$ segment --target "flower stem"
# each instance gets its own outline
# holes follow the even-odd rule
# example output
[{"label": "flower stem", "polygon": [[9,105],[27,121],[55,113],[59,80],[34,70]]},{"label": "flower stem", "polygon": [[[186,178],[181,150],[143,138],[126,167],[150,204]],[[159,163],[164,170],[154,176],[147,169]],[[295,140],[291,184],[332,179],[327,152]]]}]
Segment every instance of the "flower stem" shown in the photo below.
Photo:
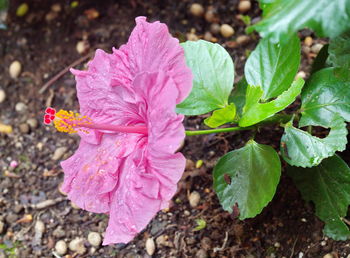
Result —
[{"label": "flower stem", "polygon": [[186,135],[188,136],[199,135],[210,134],[215,133],[228,132],[239,131],[246,130],[250,130],[254,128],[255,127],[230,127],[228,128],[224,128],[212,129],[204,130],[190,131],[186,131]]}]

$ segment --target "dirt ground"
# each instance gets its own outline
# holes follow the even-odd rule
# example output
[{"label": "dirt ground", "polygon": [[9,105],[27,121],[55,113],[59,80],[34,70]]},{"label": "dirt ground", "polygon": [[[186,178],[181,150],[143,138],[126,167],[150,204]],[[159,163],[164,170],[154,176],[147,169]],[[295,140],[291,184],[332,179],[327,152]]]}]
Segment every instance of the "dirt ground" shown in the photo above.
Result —
[{"label": "dirt ground", "polygon": [[[45,106],[78,110],[74,79],[70,73],[66,73],[43,91],[43,85],[76,60],[80,63],[77,67],[83,69],[84,63],[80,59],[96,48],[101,48],[110,53],[113,45],[117,47],[126,42],[136,16],[143,15],[151,20],[159,20],[167,24],[172,34],[181,40],[203,38],[222,44],[234,58],[236,73],[236,82],[243,74],[243,69],[247,56],[254,48],[258,40],[257,34],[242,38],[246,26],[240,17],[238,6],[239,0],[197,1],[214,15],[203,17],[195,17],[190,12],[191,0],[173,1],[169,0],[151,1],[132,0],[128,1],[81,1],[76,8],[71,8],[71,1],[48,1],[30,0],[29,11],[23,18],[15,15],[19,1],[11,1],[7,30],[0,31],[0,89],[6,93],[6,98],[0,105],[0,123],[13,126],[13,133],[0,135],[0,256],[19,257],[59,257],[55,249],[56,241],[63,240],[68,245],[75,237],[83,238],[82,255],[68,249],[66,257],[149,257],[145,250],[146,238],[153,237],[156,243],[155,257],[335,257],[350,257],[350,242],[336,242],[326,238],[322,232],[323,223],[315,217],[312,205],[305,203],[301,198],[291,179],[283,175],[275,197],[257,218],[240,221],[223,211],[212,188],[211,170],[219,157],[228,151],[242,146],[250,136],[249,132],[220,134],[188,137],[182,150],[188,161],[185,174],[179,185],[179,190],[169,210],[159,212],[146,229],[127,245],[118,245],[93,247],[88,240],[88,232],[97,232],[102,236],[108,221],[107,216],[94,214],[75,208],[58,189],[64,177],[58,162],[73,154],[78,145],[79,137],[72,135],[61,134],[41,123]],[[256,137],[256,142],[273,145],[277,150],[282,130],[276,127],[268,127],[261,130]],[[235,34],[227,39],[214,33],[212,23],[229,24],[235,29]],[[310,64],[315,56],[311,46],[304,45],[301,70],[307,75]],[[22,63],[22,73],[15,80],[9,76],[8,68],[15,59]],[[189,204],[187,195],[193,191],[198,191],[201,197],[198,207],[192,208]],[[193,129],[201,125],[204,116],[187,118],[184,125],[188,128]],[[252,8],[244,15],[249,15],[254,23],[260,19],[258,4],[252,1]],[[313,45],[326,42],[315,37],[310,31],[302,31],[299,37],[313,36]],[[207,224],[203,230],[195,231],[196,219],[204,219]],[[12,169],[8,166],[13,159],[19,162],[18,168]],[[199,169],[193,165],[201,159],[203,164]],[[78,41],[82,47],[80,55],[76,48]],[[348,161],[350,157],[346,151],[342,156]]]}]

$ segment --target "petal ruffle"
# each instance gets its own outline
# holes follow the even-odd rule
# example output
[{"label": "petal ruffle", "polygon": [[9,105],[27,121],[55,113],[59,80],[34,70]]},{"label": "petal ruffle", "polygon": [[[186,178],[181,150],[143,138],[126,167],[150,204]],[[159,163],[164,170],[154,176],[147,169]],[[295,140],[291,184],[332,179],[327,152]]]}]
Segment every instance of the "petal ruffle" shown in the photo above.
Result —
[{"label": "petal ruffle", "polygon": [[[123,45],[120,49],[128,58],[128,63],[131,74],[134,78],[138,74],[144,72],[154,72],[163,71],[169,75],[174,81],[179,93],[176,100],[177,104],[183,101],[190,93],[192,86],[192,74],[190,69],[186,66],[183,49],[180,45],[178,39],[171,36],[166,25],[157,21],[158,22],[149,23],[146,21],[146,17],[136,17],[136,26],[132,32],[126,45]],[[119,56],[118,51],[114,53]]]},{"label": "petal ruffle", "polygon": [[111,193],[119,181],[119,168],[123,166],[124,160],[134,149],[141,136],[137,134],[104,134],[100,144],[96,145],[81,141],[78,149],[72,157],[60,163],[63,169],[65,174],[62,190],[68,194],[68,198],[81,208],[93,212],[104,213],[109,211]]}]

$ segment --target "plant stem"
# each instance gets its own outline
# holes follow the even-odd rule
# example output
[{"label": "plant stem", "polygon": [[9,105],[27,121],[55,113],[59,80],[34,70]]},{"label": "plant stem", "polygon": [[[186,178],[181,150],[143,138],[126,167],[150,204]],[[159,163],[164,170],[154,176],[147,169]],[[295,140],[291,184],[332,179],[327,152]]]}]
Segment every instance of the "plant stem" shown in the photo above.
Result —
[{"label": "plant stem", "polygon": [[242,127],[236,126],[238,127],[218,128],[214,129],[202,130],[192,130],[194,131],[187,130],[186,132],[186,136],[200,135],[216,133],[227,132],[239,131],[256,129],[257,127],[267,125],[282,123],[286,123],[291,120],[292,116],[293,115],[277,114],[267,119],[266,119],[255,125],[247,127]]},{"label": "plant stem", "polygon": [[228,128],[224,128],[212,129],[204,130],[190,131],[186,131],[186,135],[188,136],[199,135],[210,134],[214,133],[229,132],[237,131],[250,130],[255,127],[230,127]]}]

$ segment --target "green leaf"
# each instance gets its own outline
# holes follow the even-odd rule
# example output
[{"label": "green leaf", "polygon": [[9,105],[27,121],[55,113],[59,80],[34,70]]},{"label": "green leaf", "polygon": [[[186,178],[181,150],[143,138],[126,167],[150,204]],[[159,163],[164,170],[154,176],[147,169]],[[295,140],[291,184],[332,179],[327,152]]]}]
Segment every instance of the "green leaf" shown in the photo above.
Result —
[{"label": "green leaf", "polygon": [[234,103],[236,107],[236,111],[239,116],[241,116],[243,112],[243,108],[245,104],[246,93],[248,85],[247,81],[246,80],[244,76],[235,86],[229,97],[229,103]]},{"label": "green leaf", "polygon": [[256,49],[251,54],[248,59],[245,66],[245,73],[246,79],[249,85],[260,86],[262,87],[264,93],[261,99],[265,100],[276,97],[289,88],[295,77],[299,67],[300,61],[300,39],[294,34],[286,44],[274,44],[269,41],[269,39],[261,39]]},{"label": "green leaf", "polygon": [[258,86],[253,86],[249,85],[247,90],[246,97],[246,101],[245,105],[243,109],[243,113],[242,117],[239,121],[239,126],[244,127],[250,126],[262,121],[267,118],[284,109],[293,102],[300,93],[302,88],[304,84],[304,79],[299,78],[293,82],[290,88],[279,96],[276,99],[266,103],[261,103],[259,102],[263,94],[262,89]]},{"label": "green leaf", "polygon": [[197,226],[192,230],[195,231],[199,231],[205,228],[206,226],[206,221],[203,219],[196,219],[196,222]]},{"label": "green leaf", "polygon": [[311,201],[315,204],[316,214],[325,224],[324,232],[327,236],[337,240],[345,240],[350,237],[350,233],[349,229],[341,219],[346,216],[348,208],[350,204],[350,169],[344,161],[336,155],[324,160],[319,166],[307,169],[292,167],[287,168],[287,172],[293,179],[296,185],[301,192],[303,198],[307,201]]},{"label": "green leaf", "polygon": [[238,205],[240,215],[240,219],[250,218],[255,216],[260,213],[265,206],[271,201],[275,193],[281,174],[281,165],[279,157],[276,151],[270,146],[259,144],[251,140],[243,148],[229,152],[221,158],[215,167],[213,172],[214,180],[214,189],[218,196],[223,209],[232,212],[234,206]]},{"label": "green leaf", "polygon": [[333,38],[341,34],[350,28],[350,0],[292,0],[274,0],[265,5],[262,5],[263,11],[265,18],[255,25],[249,28],[249,32],[256,30],[259,32],[262,37],[268,37],[274,42],[287,42],[289,37],[300,29],[309,28],[316,32],[319,37],[328,37]]},{"label": "green leaf", "polygon": [[329,44],[325,44],[321,49],[314,60],[311,70],[311,74],[315,73],[320,70],[327,67],[327,61],[329,54],[328,52]]},{"label": "green leaf", "polygon": [[0,0],[0,11],[4,10],[8,8],[8,0]]},{"label": "green leaf", "polygon": [[224,108],[217,110],[214,111],[212,115],[204,120],[204,123],[208,126],[212,128],[215,128],[220,126],[226,123],[232,122],[235,120],[236,114],[236,108],[234,104],[232,103],[230,104]]},{"label": "green leaf", "polygon": [[285,125],[285,130],[281,140],[281,154],[285,161],[294,166],[305,167],[310,167],[318,165],[324,159],[334,155],[336,151],[341,151],[345,150],[347,141],[347,132],[346,125],[343,119],[338,116],[332,122],[332,126],[328,136],[324,138],[320,138],[310,135],[309,133],[294,127],[291,122]]},{"label": "green leaf", "polygon": [[214,44],[206,41],[201,40],[196,42],[190,41],[181,44],[185,51],[186,60],[187,64],[191,69],[194,76],[193,84],[193,88],[189,96],[181,103],[177,107],[176,112],[187,115],[197,115],[207,113],[213,110],[225,107],[228,103],[228,98],[233,88],[234,74],[234,65],[232,59],[225,49],[218,44]]},{"label": "green leaf", "polygon": [[329,48],[329,61],[336,67],[340,67],[348,69],[350,68],[350,31],[349,31],[330,41]]},{"label": "green leaf", "polygon": [[350,121],[350,73],[347,71],[341,71],[338,69],[330,68],[326,68],[312,75],[301,95],[302,103],[302,116],[299,125],[300,127],[308,125],[320,125],[326,127],[330,127],[331,122],[337,114],[341,115],[346,121]]}]

